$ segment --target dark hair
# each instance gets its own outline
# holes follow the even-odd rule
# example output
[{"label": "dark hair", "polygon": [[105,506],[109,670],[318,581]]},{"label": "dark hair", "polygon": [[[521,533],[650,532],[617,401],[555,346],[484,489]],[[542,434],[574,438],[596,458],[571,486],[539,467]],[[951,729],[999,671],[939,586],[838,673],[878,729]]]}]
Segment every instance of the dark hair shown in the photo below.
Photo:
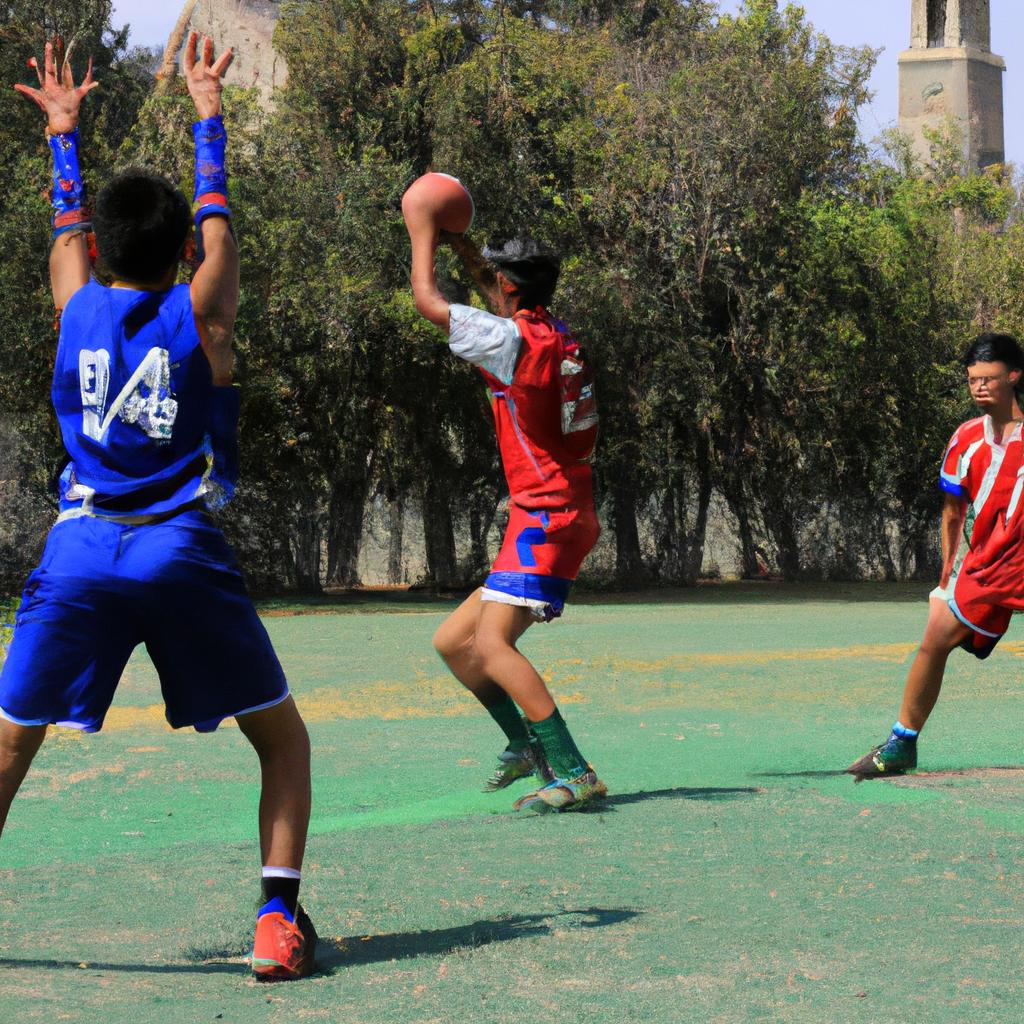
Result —
[{"label": "dark hair", "polygon": [[1005,334],[985,333],[976,338],[968,347],[960,358],[961,365],[966,368],[980,362],[1002,362],[1010,369],[1024,369],[1024,352],[1015,337]]},{"label": "dark hair", "polygon": [[555,254],[542,247],[531,238],[516,238],[484,247],[483,254],[506,277],[517,286],[520,303],[523,308],[547,307],[551,302],[560,277],[561,261]]},{"label": "dark hair", "polygon": [[105,267],[116,277],[132,283],[149,283],[160,279],[181,257],[191,224],[191,209],[185,197],[169,180],[158,174],[142,169],[129,169],[115,176],[97,196],[92,215],[98,253]]}]

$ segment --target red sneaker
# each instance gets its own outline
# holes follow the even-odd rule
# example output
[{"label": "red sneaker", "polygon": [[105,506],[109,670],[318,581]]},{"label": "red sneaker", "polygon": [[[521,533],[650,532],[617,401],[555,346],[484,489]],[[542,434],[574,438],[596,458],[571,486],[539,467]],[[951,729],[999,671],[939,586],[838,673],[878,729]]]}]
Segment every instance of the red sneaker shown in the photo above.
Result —
[{"label": "red sneaker", "polygon": [[284,909],[274,909],[260,915],[257,922],[252,960],[252,971],[257,981],[276,981],[295,980],[309,976],[315,968],[315,954],[318,937],[312,922],[300,905],[292,922]]}]

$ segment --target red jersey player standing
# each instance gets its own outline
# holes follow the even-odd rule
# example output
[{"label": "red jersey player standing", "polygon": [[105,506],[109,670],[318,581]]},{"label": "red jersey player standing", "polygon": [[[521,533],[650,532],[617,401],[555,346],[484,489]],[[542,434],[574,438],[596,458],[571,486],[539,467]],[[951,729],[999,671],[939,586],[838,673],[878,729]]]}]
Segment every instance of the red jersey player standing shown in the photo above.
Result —
[{"label": "red jersey player standing", "polygon": [[434,263],[439,234],[431,223],[408,223],[413,249],[412,282],[417,308],[431,322],[449,332],[451,351],[479,368],[492,395],[498,442],[511,500],[509,523],[501,550],[487,580],[438,629],[433,644],[454,675],[475,695],[506,734],[508,744],[486,788],[493,792],[536,772],[544,785],[515,802],[515,808],[574,810],[606,795],[606,788],[575,744],[543,679],[515,645],[531,624],[560,616],[570,587],[599,534],[588,459],[596,441],[597,417],[590,375],[571,332],[546,311],[560,274],[560,261],[529,239],[515,239],[481,254],[463,238],[452,238],[497,315],[469,306],[450,304],[437,288]]},{"label": "red jersey player standing", "polygon": [[[958,645],[982,660],[990,654],[1006,630],[1015,607],[1021,607],[1024,583],[1015,587],[1016,602],[983,582],[989,556],[980,564],[980,576],[970,571],[979,554],[1001,545],[1006,522],[1014,518],[1024,487],[1024,444],[1022,440],[1022,417],[1016,394],[1024,375],[1024,353],[1015,338],[1007,335],[986,334],[973,341],[961,359],[970,392],[982,415],[961,425],[950,440],[940,472],[940,485],[945,494],[941,533],[943,566],[939,587],[930,594],[930,612],[923,639],[907,678],[899,715],[888,740],[846,769],[860,779],[903,773],[917,766],[917,738],[939,697],[947,658]],[[966,545],[961,546],[969,505],[975,519]]]}]

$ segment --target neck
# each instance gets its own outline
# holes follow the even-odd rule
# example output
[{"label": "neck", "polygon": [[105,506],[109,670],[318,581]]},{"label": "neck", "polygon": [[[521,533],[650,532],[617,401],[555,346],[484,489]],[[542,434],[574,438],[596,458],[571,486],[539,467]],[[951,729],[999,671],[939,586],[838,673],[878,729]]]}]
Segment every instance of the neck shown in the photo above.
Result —
[{"label": "neck", "polygon": [[170,290],[173,286],[177,278],[177,267],[173,267],[158,280],[144,282],[138,281],[128,281],[121,279],[114,279],[110,286],[114,288],[152,292],[162,292]]},{"label": "neck", "polygon": [[999,437],[1007,426],[1021,419],[1021,413],[1016,401],[1012,401],[1004,406],[1000,406],[991,410],[989,414],[993,424],[994,432]]}]

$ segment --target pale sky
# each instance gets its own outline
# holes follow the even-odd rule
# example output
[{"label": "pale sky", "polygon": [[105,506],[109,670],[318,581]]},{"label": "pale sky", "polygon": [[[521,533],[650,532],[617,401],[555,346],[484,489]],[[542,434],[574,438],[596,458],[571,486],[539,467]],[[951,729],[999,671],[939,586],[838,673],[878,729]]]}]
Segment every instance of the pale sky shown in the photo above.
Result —
[{"label": "pale sky", "polygon": [[[897,117],[897,55],[910,44],[910,0],[802,0],[811,22],[835,42],[847,45],[867,45],[884,50],[879,59],[871,85],[876,95],[872,105],[862,111],[861,128],[866,139],[871,140],[883,129],[895,125]],[[1004,93],[1007,157],[1024,170],[1024,119],[1015,115],[1024,108],[1024,4],[1019,0],[992,0],[993,51],[1006,59],[1008,68],[1004,81]],[[173,0],[115,0],[115,21],[131,24],[133,42],[143,45],[163,44],[182,7]],[[723,11],[735,11],[740,5],[739,0],[720,0]]]}]

